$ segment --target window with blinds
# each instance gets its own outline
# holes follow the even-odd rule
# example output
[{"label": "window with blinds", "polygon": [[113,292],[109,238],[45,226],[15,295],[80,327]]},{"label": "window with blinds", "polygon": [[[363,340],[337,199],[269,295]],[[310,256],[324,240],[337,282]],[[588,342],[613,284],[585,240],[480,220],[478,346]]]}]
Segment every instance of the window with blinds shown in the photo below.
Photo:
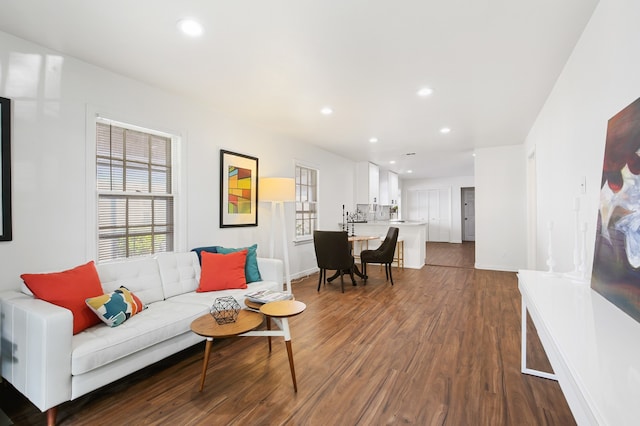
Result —
[{"label": "window with blinds", "polygon": [[98,261],[103,261],[151,254],[174,250],[174,199],[172,191],[172,141],[171,137],[129,128],[109,122],[97,121],[96,126],[96,158],[98,213]]},{"label": "window with blinds", "polygon": [[318,205],[318,171],[314,169],[299,165],[296,165],[296,226],[296,239],[305,239],[313,236],[313,231],[317,229],[317,225],[318,217],[317,213]]}]

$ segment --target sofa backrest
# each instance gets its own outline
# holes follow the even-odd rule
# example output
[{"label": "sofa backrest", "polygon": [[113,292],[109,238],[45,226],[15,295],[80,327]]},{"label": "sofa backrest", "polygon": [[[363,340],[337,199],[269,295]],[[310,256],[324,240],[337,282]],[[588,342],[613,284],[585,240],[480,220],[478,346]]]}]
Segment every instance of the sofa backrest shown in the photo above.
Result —
[{"label": "sofa backrest", "polygon": [[198,288],[201,270],[200,264],[196,252],[187,252],[181,253],[169,252],[167,253],[158,253],[156,257],[160,273],[164,295],[168,298],[181,294],[194,291]]},{"label": "sofa backrest", "polygon": [[96,267],[103,289],[106,293],[112,292],[121,286],[125,287],[139,297],[141,301],[145,304],[163,300],[164,296],[158,264],[155,258],[148,257],[136,259],[136,258],[121,261],[97,264]]}]

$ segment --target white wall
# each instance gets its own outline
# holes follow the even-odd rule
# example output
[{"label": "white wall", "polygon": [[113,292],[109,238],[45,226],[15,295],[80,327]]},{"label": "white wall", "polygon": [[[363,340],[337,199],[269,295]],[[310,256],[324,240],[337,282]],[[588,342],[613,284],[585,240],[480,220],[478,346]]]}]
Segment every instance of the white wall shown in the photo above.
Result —
[{"label": "white wall", "polygon": [[450,208],[451,214],[450,242],[455,243],[462,243],[462,231],[461,188],[475,186],[475,181],[474,176],[461,176],[457,177],[453,177],[426,179],[403,179],[401,182],[403,206],[406,206],[408,198],[407,192],[413,190],[427,190],[449,188],[451,189],[451,204]]},{"label": "white wall", "polygon": [[476,149],[475,166],[476,246],[476,267],[480,269],[515,271],[526,266],[526,188],[525,157],[523,144],[513,146]]},{"label": "white wall", "polygon": [[[130,123],[180,134],[182,138],[182,183],[179,197],[186,203],[181,220],[187,233],[179,248],[185,250],[196,246],[213,244],[237,246],[259,242],[259,255],[267,256],[270,227],[269,206],[259,206],[259,227],[219,229],[219,149],[226,149],[259,157],[259,176],[294,176],[294,159],[316,166],[321,174],[321,227],[341,221],[341,204],[353,205],[353,187],[343,182],[353,182],[354,163],[315,147],[299,143],[238,122],[195,102],[74,59],[0,32],[0,96],[12,99],[13,242],[0,242],[0,290],[20,287],[20,273],[63,270],[95,258],[94,237],[89,230],[94,219],[90,200],[93,189],[86,182],[93,166],[86,161],[93,156],[91,135],[87,127],[87,111],[98,111]],[[315,267],[312,244],[295,246],[292,242],[294,229],[292,204],[286,208],[292,275],[304,274]]]},{"label": "white wall", "polygon": [[[640,3],[636,0],[601,0],[529,134],[526,143],[528,152],[535,149],[537,169],[537,269],[546,269],[545,261],[547,254],[547,225],[550,220],[554,222],[552,241],[557,272],[573,270],[574,213],[573,208],[575,197],[580,199],[580,223],[587,222],[587,271],[591,272],[607,120],[640,96]],[[586,193],[581,195],[577,189],[582,177],[586,178]]]}]

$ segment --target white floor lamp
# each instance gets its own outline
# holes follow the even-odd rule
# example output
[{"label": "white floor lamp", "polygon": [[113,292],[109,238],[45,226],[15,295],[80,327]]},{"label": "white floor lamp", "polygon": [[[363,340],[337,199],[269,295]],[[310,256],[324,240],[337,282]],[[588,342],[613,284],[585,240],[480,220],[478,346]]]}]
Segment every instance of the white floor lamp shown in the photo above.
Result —
[{"label": "white floor lamp", "polygon": [[288,243],[286,233],[286,227],[284,207],[284,202],[291,202],[295,201],[295,180],[292,178],[286,178],[271,177],[267,178],[261,178],[259,181],[258,195],[260,201],[271,202],[271,218],[272,216],[270,239],[270,257],[274,258],[274,250],[275,240],[274,236],[276,209],[279,205],[282,237],[284,270],[286,279],[287,292],[291,293],[291,283],[288,250]]}]

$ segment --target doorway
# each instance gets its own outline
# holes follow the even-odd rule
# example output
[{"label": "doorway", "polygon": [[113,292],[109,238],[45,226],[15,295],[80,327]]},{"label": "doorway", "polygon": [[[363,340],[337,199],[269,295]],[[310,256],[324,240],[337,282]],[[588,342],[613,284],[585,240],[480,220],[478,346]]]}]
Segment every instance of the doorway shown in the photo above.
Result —
[{"label": "doorway", "polygon": [[461,188],[461,204],[462,210],[461,214],[462,220],[462,241],[475,241],[475,190],[474,186],[469,188]]}]

